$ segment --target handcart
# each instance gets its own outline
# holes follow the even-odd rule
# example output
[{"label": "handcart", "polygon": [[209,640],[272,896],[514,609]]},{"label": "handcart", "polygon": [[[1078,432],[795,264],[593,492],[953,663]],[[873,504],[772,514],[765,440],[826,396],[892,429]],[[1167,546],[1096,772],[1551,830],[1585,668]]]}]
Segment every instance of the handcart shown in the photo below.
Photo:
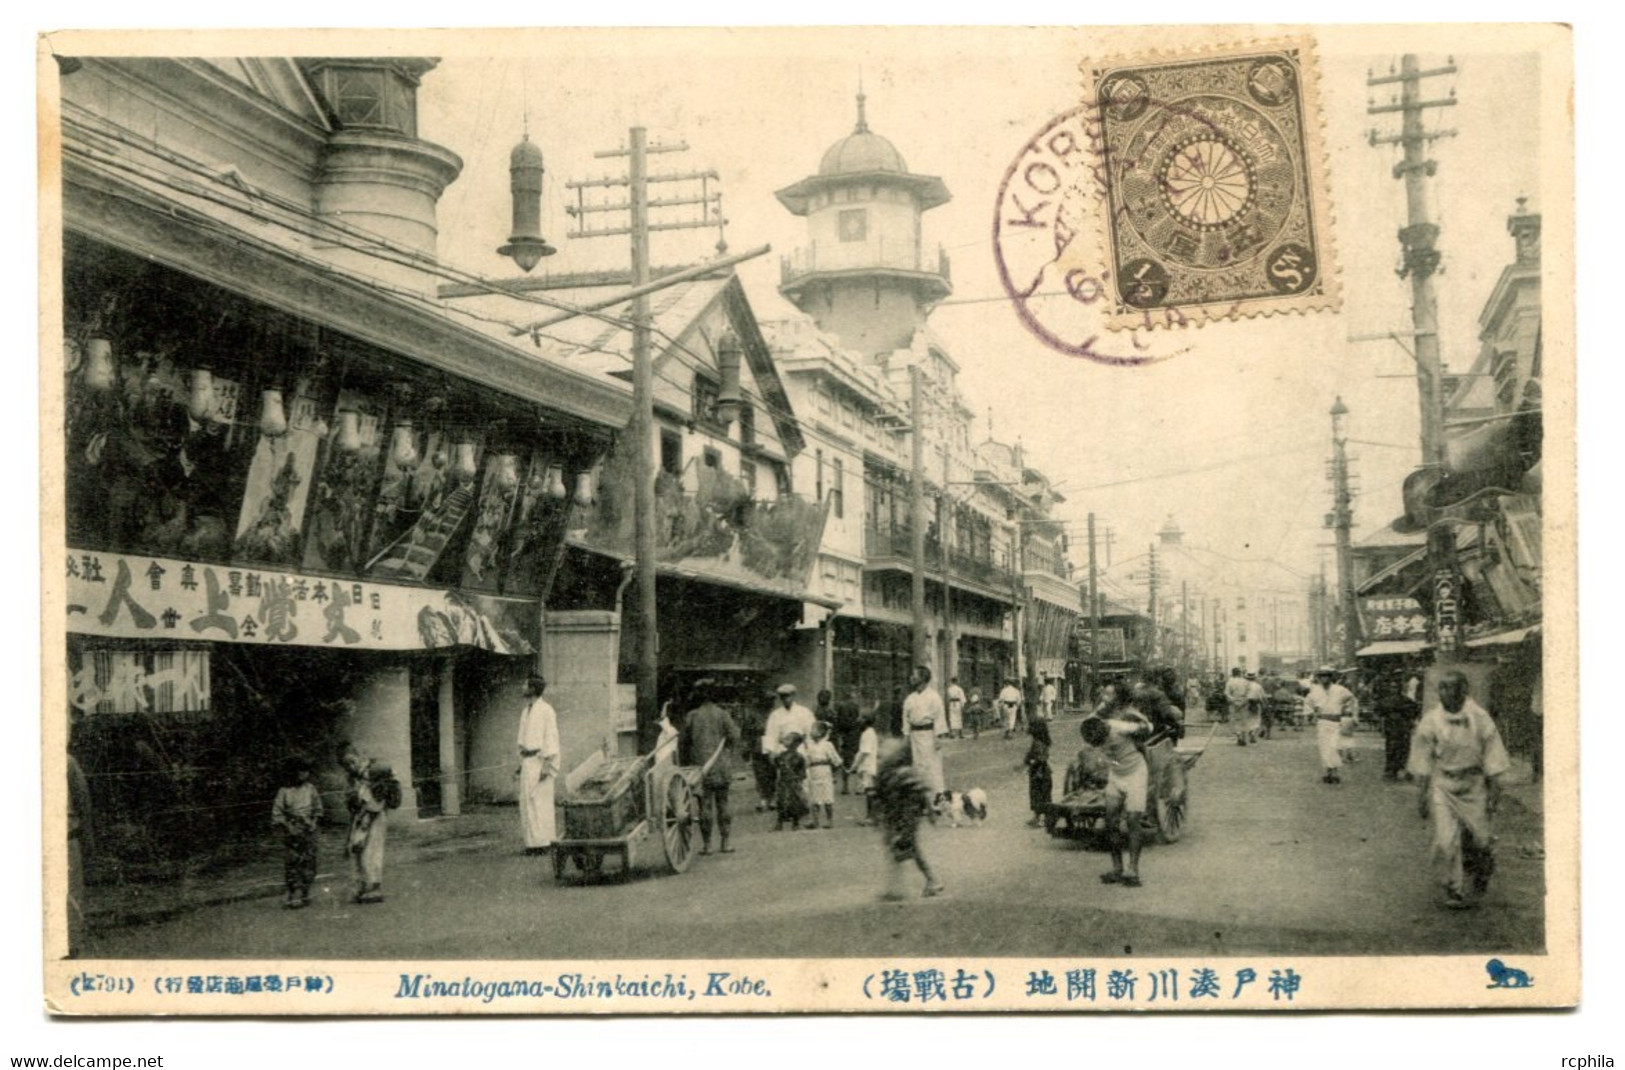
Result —
[{"label": "handcart", "polygon": [[[1165,738],[1146,747],[1150,765],[1147,806],[1141,829],[1148,836],[1165,844],[1175,843],[1181,838],[1189,817],[1188,774],[1205,751],[1218,728],[1215,724],[1200,747],[1179,746],[1171,739]],[[1039,808],[1046,831],[1055,836],[1090,841],[1098,839],[1105,831],[1104,777],[1091,767],[1081,758],[1068,767],[1061,799]]]},{"label": "handcart", "polygon": [[676,740],[669,740],[649,754],[635,757],[611,757],[596,751],[566,776],[563,795],[556,802],[561,833],[552,851],[555,881],[562,881],[572,865],[583,879],[596,880],[604,878],[606,857],[618,859],[617,877],[627,881],[633,869],[651,869],[662,863],[674,873],[685,873],[695,853],[696,825],[699,812],[701,778],[720,753],[721,746],[704,766],[687,767],[676,764]]}]

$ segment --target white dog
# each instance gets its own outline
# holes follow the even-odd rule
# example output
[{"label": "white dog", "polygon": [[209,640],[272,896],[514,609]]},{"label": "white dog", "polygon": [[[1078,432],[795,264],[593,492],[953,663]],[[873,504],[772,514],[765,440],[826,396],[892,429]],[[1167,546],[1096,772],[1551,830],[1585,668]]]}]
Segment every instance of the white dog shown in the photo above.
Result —
[{"label": "white dog", "polygon": [[988,809],[986,792],[979,788],[973,788],[966,792],[946,791],[938,793],[934,802],[934,810],[937,816],[947,820],[951,827],[957,828],[963,822],[974,826],[982,823],[987,819]]}]

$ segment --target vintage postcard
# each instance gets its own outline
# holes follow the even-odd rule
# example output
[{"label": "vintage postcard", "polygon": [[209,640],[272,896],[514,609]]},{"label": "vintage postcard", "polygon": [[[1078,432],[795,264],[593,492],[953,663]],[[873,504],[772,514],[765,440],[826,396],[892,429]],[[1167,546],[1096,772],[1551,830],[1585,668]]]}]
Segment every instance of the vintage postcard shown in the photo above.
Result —
[{"label": "vintage postcard", "polygon": [[1564,26],[1239,26],[47,33],[38,40],[42,299],[45,1008],[62,1016],[1089,1012],[1571,1007],[1580,999],[1571,37]]}]

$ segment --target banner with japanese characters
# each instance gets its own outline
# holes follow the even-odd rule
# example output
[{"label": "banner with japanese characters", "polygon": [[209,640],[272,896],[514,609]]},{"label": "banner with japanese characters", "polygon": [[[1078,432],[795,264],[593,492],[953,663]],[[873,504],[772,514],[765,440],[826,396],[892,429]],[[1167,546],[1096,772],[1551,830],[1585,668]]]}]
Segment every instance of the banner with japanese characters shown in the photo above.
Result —
[{"label": "banner with japanese characters", "polygon": [[1407,596],[1362,597],[1359,601],[1362,631],[1367,640],[1415,640],[1426,639],[1428,634],[1428,615],[1416,598]]},{"label": "banner with japanese characters", "polygon": [[192,640],[379,650],[416,650],[473,645],[499,654],[532,654],[538,608],[534,601],[322,577],[155,557],[69,550],[66,559],[67,622],[70,633],[119,639]]}]

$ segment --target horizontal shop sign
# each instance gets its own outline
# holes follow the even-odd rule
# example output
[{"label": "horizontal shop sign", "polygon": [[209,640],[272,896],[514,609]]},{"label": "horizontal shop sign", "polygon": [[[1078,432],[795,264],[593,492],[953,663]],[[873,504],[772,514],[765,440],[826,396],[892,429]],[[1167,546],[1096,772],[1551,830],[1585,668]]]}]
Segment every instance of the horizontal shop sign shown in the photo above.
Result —
[{"label": "horizontal shop sign", "polygon": [[69,633],[118,639],[189,640],[379,650],[415,650],[470,646],[504,654],[532,654],[538,610],[536,601],[313,576],[275,570],[201,563],[167,558],[68,549],[66,564],[67,625]]}]

